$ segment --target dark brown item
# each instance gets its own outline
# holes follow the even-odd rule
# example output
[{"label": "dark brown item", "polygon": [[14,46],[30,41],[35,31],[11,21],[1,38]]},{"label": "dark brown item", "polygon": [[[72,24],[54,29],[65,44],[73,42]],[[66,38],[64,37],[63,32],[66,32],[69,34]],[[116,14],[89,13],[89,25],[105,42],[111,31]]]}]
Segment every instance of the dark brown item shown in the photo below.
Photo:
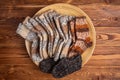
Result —
[{"label": "dark brown item", "polygon": [[47,73],[51,73],[51,72],[53,68],[56,64],[58,62],[55,62],[53,58],[50,58],[42,60],[39,64],[39,69],[43,72]]},{"label": "dark brown item", "polygon": [[52,71],[52,75],[56,78],[60,78],[72,73],[76,71],[81,69],[82,59],[80,54],[78,52],[78,54],[73,56],[69,58],[62,58],[57,65],[55,65]]}]

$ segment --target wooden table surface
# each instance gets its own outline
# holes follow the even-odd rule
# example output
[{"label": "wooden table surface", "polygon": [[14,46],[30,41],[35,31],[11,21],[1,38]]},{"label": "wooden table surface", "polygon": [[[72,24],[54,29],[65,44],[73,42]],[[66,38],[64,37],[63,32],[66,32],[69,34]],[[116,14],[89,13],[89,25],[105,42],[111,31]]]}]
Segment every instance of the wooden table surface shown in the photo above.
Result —
[{"label": "wooden table surface", "polygon": [[88,15],[92,20],[94,24],[96,30],[97,36],[97,42],[95,50],[93,55],[86,65],[80,70],[72,74],[58,80],[119,80],[120,80],[120,1],[118,0],[68,0],[0,0],[0,80],[56,80],[58,79],[53,78],[52,75],[40,72],[38,68],[33,64],[28,55],[25,47],[24,40],[20,36],[16,34],[16,31],[18,24],[24,20],[26,16],[31,16],[31,17],[40,9],[50,4],[57,3],[68,3],[77,6],[87,13]]}]

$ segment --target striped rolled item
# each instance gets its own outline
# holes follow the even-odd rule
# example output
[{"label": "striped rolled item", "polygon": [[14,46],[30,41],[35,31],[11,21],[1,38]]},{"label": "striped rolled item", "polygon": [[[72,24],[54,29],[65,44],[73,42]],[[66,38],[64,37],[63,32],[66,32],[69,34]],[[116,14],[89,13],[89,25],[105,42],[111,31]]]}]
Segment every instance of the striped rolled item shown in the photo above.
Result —
[{"label": "striped rolled item", "polygon": [[89,36],[90,36],[89,31],[88,25],[86,19],[86,17],[84,16],[79,17],[67,15],[62,15],[53,10],[50,10],[43,13],[32,18],[30,17],[26,17],[24,21],[21,23],[19,25],[16,31],[20,36],[29,41],[32,43],[31,47],[30,56],[33,62],[38,65],[41,71],[44,72],[48,73],[52,73],[53,76],[57,78],[60,78],[72,73],[80,69],[81,69],[82,62],[82,58],[81,55],[87,48],[92,46],[92,42]]}]

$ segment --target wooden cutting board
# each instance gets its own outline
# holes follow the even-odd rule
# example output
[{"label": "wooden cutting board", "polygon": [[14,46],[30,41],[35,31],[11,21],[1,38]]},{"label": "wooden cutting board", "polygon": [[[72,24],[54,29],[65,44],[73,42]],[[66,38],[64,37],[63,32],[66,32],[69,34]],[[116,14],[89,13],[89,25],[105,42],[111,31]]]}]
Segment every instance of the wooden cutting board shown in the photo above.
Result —
[{"label": "wooden cutting board", "polygon": [[[90,36],[93,42],[93,43],[92,47],[88,48],[83,54],[82,52],[82,59],[83,63],[82,61],[82,67],[86,62],[87,64],[88,59],[89,60],[93,53],[96,43],[96,34],[95,29],[91,20],[86,13],[79,8],[75,6],[68,4],[62,3],[58,3],[60,4],[53,4],[45,7],[39,10],[33,17],[34,17],[43,13],[51,9],[56,11],[61,14],[66,15],[79,16],[77,17],[82,16],[86,16],[86,17],[88,24],[90,32]],[[25,40],[25,43],[28,54],[30,55],[30,47],[31,43],[29,41]],[[39,65],[37,63],[34,64]]]}]

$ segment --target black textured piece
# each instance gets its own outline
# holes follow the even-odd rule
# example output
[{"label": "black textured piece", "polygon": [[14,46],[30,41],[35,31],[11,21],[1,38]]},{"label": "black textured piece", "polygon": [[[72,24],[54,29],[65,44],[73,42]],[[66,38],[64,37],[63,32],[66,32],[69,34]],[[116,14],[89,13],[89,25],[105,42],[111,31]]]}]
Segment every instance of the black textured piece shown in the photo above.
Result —
[{"label": "black textured piece", "polygon": [[45,59],[39,63],[39,67],[41,71],[47,73],[51,73],[52,70],[56,63],[53,58],[47,58],[49,59]]},{"label": "black textured piece", "polygon": [[52,75],[56,78],[60,78],[72,73],[80,69],[81,69],[82,61],[81,55],[80,54],[76,54],[78,55],[75,55],[69,58],[63,58],[59,61],[57,65],[56,64],[52,71]]}]

